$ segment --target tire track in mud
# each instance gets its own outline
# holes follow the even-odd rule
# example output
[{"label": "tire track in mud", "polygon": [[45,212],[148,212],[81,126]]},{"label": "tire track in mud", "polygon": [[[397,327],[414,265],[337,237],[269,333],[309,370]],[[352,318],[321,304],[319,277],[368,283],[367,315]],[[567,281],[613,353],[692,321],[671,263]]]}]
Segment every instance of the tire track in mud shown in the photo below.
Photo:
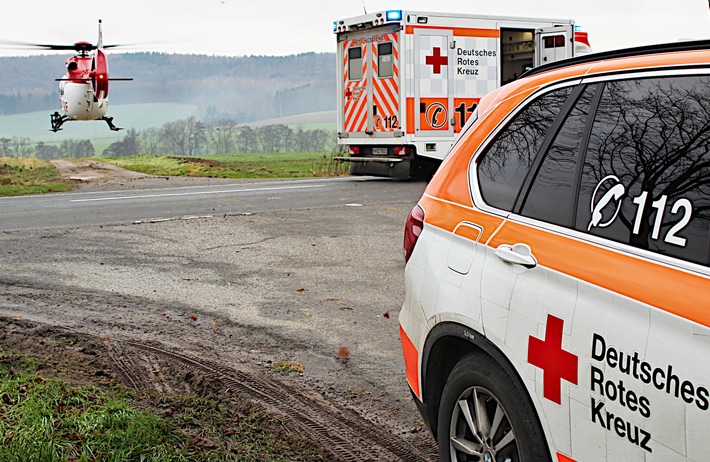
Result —
[{"label": "tire track in mud", "polygon": [[279,420],[289,432],[318,442],[333,460],[346,462],[375,461],[403,461],[410,462],[431,461],[436,459],[436,447],[425,437],[420,445],[403,439],[352,411],[316,397],[310,396],[281,381],[273,375],[261,377],[256,374],[226,367],[218,363],[169,350],[160,346],[132,341],[118,343],[112,342],[110,355],[120,375],[127,384],[145,390],[152,384],[158,391],[170,387],[160,369],[160,365],[186,372],[193,371],[225,385],[227,389],[243,396],[260,405]]}]

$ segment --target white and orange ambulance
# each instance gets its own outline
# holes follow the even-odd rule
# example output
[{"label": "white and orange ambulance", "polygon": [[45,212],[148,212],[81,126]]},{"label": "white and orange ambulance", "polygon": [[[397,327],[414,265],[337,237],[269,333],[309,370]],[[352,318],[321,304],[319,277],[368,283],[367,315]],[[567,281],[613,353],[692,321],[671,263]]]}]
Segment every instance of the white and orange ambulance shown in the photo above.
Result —
[{"label": "white and orange ambulance", "polygon": [[337,158],[351,163],[351,174],[387,176],[396,178],[427,177],[440,163],[481,97],[502,85],[515,79],[529,68],[590,51],[586,33],[575,32],[573,20],[502,17],[460,14],[389,10],[336,21],[333,28],[337,38],[338,108],[338,143],[348,148],[349,156]]},{"label": "white and orange ambulance", "polygon": [[588,55],[539,67],[482,99],[475,113],[408,218],[405,233],[405,298],[399,321],[408,383],[421,412],[438,441],[442,461],[708,461],[710,452],[710,40],[653,46]]}]

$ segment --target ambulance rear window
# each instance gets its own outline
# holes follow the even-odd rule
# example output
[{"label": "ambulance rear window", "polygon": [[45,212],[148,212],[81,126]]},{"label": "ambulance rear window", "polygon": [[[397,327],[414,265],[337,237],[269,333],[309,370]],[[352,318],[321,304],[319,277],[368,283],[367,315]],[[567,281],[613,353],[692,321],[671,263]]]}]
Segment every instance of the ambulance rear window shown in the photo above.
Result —
[{"label": "ambulance rear window", "polygon": [[378,44],[378,76],[381,78],[386,78],[393,77],[393,47],[391,42],[386,42]]},{"label": "ambulance rear window", "polygon": [[353,47],[348,49],[348,79],[352,81],[357,81],[362,80],[363,75],[362,68],[362,48],[358,46],[359,47]]},{"label": "ambulance rear window", "polygon": [[544,49],[555,48],[565,47],[565,35],[558,35],[552,36],[544,37]]}]

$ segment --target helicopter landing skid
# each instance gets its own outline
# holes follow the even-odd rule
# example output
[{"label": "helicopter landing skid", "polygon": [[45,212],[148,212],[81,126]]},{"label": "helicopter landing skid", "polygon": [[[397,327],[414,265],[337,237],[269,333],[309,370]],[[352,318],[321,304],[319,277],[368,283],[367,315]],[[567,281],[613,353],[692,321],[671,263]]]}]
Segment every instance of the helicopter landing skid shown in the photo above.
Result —
[{"label": "helicopter landing skid", "polygon": [[66,115],[62,115],[56,112],[50,115],[51,119],[51,131],[56,132],[60,130],[63,123],[70,119]]},{"label": "helicopter landing skid", "polygon": [[101,120],[107,121],[106,122],[111,130],[114,131],[118,131],[123,129],[120,127],[115,126],[113,123],[113,117],[109,117],[103,116]]},{"label": "helicopter landing skid", "polygon": [[[62,126],[65,122],[73,120],[67,116],[57,112],[50,114],[51,120],[51,126],[50,131],[56,132],[62,130]],[[102,118],[96,120],[104,120],[112,131],[118,131],[123,129],[114,125],[113,121],[113,117],[109,117],[103,116]]]}]

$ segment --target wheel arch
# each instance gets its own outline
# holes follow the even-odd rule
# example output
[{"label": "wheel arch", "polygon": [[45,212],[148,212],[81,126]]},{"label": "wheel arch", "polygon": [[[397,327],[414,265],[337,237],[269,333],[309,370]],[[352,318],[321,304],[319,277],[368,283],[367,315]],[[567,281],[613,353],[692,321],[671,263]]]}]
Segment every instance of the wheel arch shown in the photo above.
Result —
[{"label": "wheel arch", "polygon": [[455,365],[466,356],[476,353],[482,353],[492,358],[517,384],[525,394],[535,412],[536,417],[539,422],[539,414],[534,402],[520,375],[501,350],[481,333],[467,326],[453,322],[444,322],[435,326],[429,333],[422,352],[422,400],[425,405],[426,418],[433,435],[437,437],[439,406],[444,387],[448,377]]}]

